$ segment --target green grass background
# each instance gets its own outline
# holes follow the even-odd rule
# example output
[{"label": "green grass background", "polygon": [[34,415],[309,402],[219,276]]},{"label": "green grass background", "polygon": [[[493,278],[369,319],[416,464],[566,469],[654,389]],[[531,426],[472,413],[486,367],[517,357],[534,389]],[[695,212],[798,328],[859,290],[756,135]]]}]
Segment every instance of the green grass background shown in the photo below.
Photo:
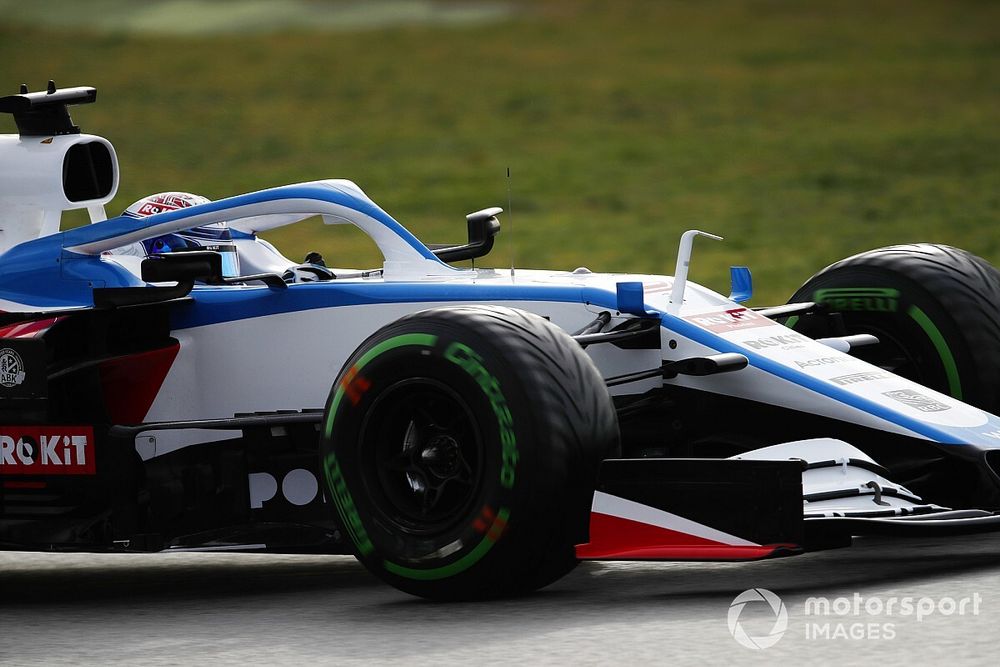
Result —
[{"label": "green grass background", "polygon": [[[426,242],[453,241],[464,237],[464,213],[491,205],[507,206],[506,168],[510,166],[513,208],[491,262],[506,266],[514,251],[518,266],[672,273],[678,235],[696,227],[726,236],[726,242],[698,242],[691,277],[724,292],[729,264],[748,264],[754,272],[757,304],[783,301],[811,273],[844,256],[893,242],[949,242],[1000,263],[1000,3],[988,1],[654,1],[576,2],[523,0],[486,22],[418,22],[350,29],[297,25],[213,34],[164,34],[86,20],[85,2],[40,2],[53,11],[72,4],[83,27],[31,20],[9,3],[0,6],[0,85],[14,92],[16,84],[95,85],[100,102],[72,111],[77,123],[115,143],[124,175],[113,213],[144,194],[169,189],[189,190],[215,198],[286,183],[330,177],[348,177]],[[307,222],[269,236],[293,259],[319,248],[335,265],[378,265],[374,247],[357,235]],[[92,2],[93,17],[105,17],[122,3]],[[309,10],[322,12],[338,3],[313,1]],[[0,118],[0,131],[13,131],[12,121]]]}]

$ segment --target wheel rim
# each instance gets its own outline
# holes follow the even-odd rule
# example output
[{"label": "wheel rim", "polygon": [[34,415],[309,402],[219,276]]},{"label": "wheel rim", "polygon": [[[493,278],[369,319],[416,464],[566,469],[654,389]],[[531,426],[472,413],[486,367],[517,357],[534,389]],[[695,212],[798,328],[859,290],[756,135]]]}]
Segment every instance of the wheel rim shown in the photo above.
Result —
[{"label": "wheel rim", "polygon": [[865,333],[873,335],[879,339],[879,344],[870,348],[862,348],[855,354],[861,359],[888,371],[919,383],[925,384],[924,374],[920,370],[921,366],[914,354],[895,336],[882,328],[874,325],[852,328],[851,333]]},{"label": "wheel rim", "polygon": [[362,426],[359,442],[362,480],[368,490],[377,514],[394,528],[408,534],[425,536],[442,533],[468,517],[474,504],[482,475],[484,448],[482,437],[466,401],[455,391],[441,382],[427,378],[415,378],[399,382],[384,390],[370,408]]}]

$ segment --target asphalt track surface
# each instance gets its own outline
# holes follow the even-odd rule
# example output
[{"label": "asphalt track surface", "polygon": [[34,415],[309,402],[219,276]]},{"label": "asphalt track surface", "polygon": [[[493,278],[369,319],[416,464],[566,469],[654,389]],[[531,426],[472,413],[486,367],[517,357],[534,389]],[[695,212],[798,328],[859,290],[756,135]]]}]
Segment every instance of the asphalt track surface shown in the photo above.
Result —
[{"label": "asphalt track surface", "polygon": [[[995,664],[1000,630],[1000,535],[907,542],[860,540],[852,548],[749,564],[687,563],[586,564],[550,588],[527,598],[488,603],[436,604],[409,597],[379,583],[349,557],[202,553],[135,555],[0,553],[0,664],[260,664],[445,663],[676,664],[765,663],[804,664]],[[726,618],[735,595],[757,586],[779,594],[788,612],[787,630],[774,646],[758,650],[743,647],[732,637]],[[775,616],[764,602],[748,603],[738,621],[750,636],[759,637],[774,627]],[[846,615],[805,615],[806,598],[825,596]],[[923,618],[898,613],[904,597],[914,604],[936,608]],[[894,615],[876,614],[875,597],[884,606],[897,597]],[[964,613],[941,614],[964,597],[970,598]],[[853,608],[856,593],[861,599],[858,615]],[[979,595],[976,611],[970,600]]]}]

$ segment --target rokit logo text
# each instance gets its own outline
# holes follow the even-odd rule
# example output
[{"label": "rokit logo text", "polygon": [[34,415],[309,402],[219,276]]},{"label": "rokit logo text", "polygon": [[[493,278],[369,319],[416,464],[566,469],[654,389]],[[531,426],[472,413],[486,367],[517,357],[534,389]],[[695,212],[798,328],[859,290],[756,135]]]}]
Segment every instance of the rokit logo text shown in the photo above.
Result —
[{"label": "rokit logo text", "polygon": [[93,429],[89,427],[45,426],[0,426],[0,475],[93,475],[96,471],[93,448],[94,444]]},{"label": "rokit logo text", "polygon": [[811,339],[803,335],[795,333],[786,334],[741,341],[742,344],[754,350],[760,350],[771,347],[797,346],[803,343],[811,341]]}]

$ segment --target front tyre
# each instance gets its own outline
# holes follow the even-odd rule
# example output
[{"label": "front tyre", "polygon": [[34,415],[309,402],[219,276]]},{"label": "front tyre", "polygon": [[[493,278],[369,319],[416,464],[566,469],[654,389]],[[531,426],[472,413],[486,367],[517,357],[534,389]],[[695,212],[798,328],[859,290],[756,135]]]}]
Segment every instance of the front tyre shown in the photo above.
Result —
[{"label": "front tyre", "polygon": [[[857,351],[859,357],[936,390],[996,414],[1000,412],[1000,313],[1000,272],[983,259],[951,246],[922,243],[887,247],[858,254],[827,267],[808,280],[792,297],[791,302],[812,301],[824,303],[840,314],[847,334],[870,333],[881,339],[879,345]],[[828,335],[823,331],[812,331],[809,317],[787,323],[808,335]]]},{"label": "front tyre", "polygon": [[329,491],[360,560],[371,572],[400,589],[418,596],[441,599],[476,599],[520,594],[545,586],[575,566],[574,544],[585,540],[590,498],[600,461],[617,452],[618,434],[614,408],[597,368],[570,336],[541,317],[518,310],[481,305],[430,309],[408,316],[382,328],[359,347],[338,376],[327,403],[321,447],[321,461]]}]

